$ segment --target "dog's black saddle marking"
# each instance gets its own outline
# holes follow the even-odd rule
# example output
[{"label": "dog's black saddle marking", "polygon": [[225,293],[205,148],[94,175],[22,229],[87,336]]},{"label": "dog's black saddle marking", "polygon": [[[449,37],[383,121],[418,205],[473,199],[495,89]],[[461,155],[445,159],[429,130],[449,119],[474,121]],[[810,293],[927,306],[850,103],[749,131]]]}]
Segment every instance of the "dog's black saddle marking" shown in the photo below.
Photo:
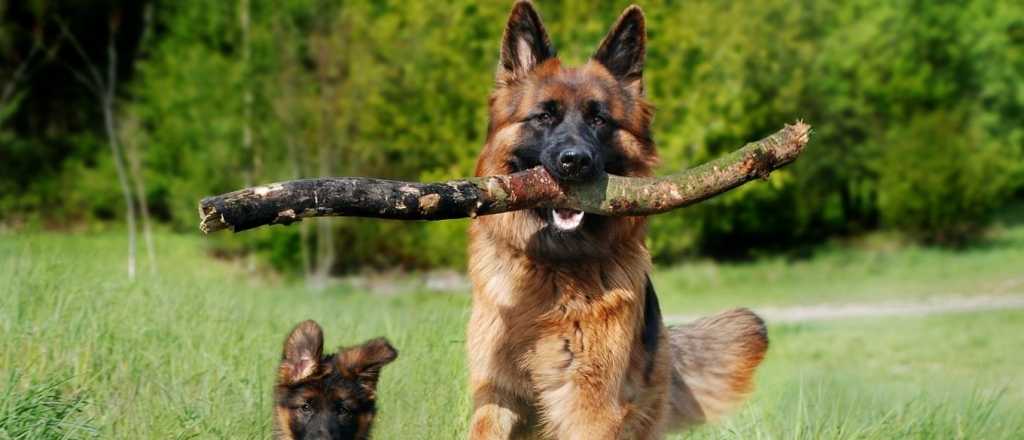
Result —
[{"label": "dog's black saddle marking", "polygon": [[646,281],[645,290],[644,320],[641,332],[641,339],[644,349],[648,356],[647,363],[645,369],[645,378],[649,381],[654,368],[656,356],[658,349],[662,324],[662,319],[660,307],[653,285],[648,274]]}]

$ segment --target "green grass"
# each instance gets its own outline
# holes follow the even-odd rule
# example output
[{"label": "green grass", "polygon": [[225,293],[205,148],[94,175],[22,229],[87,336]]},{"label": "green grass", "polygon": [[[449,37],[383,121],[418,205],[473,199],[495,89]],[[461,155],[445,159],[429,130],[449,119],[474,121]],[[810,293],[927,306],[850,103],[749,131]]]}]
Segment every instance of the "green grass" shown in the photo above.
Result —
[{"label": "green grass", "polygon": [[67,381],[58,377],[42,383],[32,382],[26,387],[21,386],[18,370],[11,369],[0,395],[0,433],[4,438],[21,439],[89,437],[96,434],[96,429],[90,426],[88,418],[82,418],[80,413],[88,403],[77,393],[68,394],[61,390]]},{"label": "green grass", "polygon": [[868,319],[776,326],[770,328],[772,347],[759,375],[758,390],[749,406],[720,425],[699,429],[697,438],[903,439],[907,438],[930,439],[951,438],[982,439],[1009,439],[1024,436],[1024,373],[1020,348],[1024,346],[1024,311],[1003,311],[999,312],[895,319]]},{"label": "green grass", "polygon": [[[204,258],[199,239],[160,236],[161,274],[158,279],[144,277],[133,284],[124,279],[121,238],[105,234],[99,237],[42,235],[22,237],[8,235],[0,239],[0,330],[0,364],[27,382],[70,376],[64,387],[71,398],[91,402],[80,417],[107,438],[265,438],[270,427],[270,388],[284,336],[300,320],[313,317],[323,325],[328,346],[348,344],[384,334],[400,349],[400,358],[384,372],[380,438],[395,438],[400,431],[422,425],[429,438],[449,438],[464,428],[459,416],[469,410],[463,387],[462,334],[467,300],[453,295],[405,296],[382,299],[362,295],[314,291],[261,278],[251,279],[229,265]],[[0,420],[0,439],[8,423]]]},{"label": "green grass", "polygon": [[960,250],[929,247],[894,245],[898,238],[883,234],[876,234],[855,243],[834,244],[817,251],[811,258],[794,260],[780,257],[766,258],[753,263],[730,263],[696,262],[656,271],[653,278],[662,306],[671,312],[682,313],[707,312],[740,305],[803,305],[815,303],[874,302],[932,296],[950,296],[988,294],[1024,293],[1024,225],[996,230],[985,242]]},{"label": "green grass", "polygon": [[[377,438],[464,438],[470,407],[465,385],[463,334],[469,303],[466,293],[375,296],[338,287],[319,292],[274,276],[248,276],[235,265],[206,258],[199,237],[158,236],[161,274],[128,283],[123,274],[123,239],[114,234],[0,234],[0,438],[267,438],[270,427],[270,387],[284,335],[298,321],[312,317],[323,325],[328,346],[351,344],[377,335],[387,335],[400,351],[399,359],[383,371]],[[879,438],[1021,438],[1024,428],[1024,311],[771,326],[772,345],[751,404],[734,416],[693,433],[696,438]],[[996,243],[959,253],[924,249],[831,251],[791,266],[776,260],[743,265],[714,266],[703,264],[662,271],[657,280],[667,313],[689,313],[743,304],[777,304],[872,298],[930,293],[972,293],[977,286],[1001,286],[1013,279],[1012,259],[1021,262],[1022,231],[1010,229]]]}]

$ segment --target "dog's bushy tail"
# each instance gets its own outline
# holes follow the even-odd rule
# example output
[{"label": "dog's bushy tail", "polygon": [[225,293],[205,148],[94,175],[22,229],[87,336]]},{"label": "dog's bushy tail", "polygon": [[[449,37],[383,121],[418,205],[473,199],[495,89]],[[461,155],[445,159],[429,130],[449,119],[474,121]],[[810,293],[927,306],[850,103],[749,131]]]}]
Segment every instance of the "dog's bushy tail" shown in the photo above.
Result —
[{"label": "dog's bushy tail", "polygon": [[762,319],[749,310],[741,308],[706,317],[689,324],[669,327],[668,333],[671,350],[671,391],[670,424],[677,428],[713,420],[741,404],[752,390],[754,374],[756,369],[764,357],[768,346],[767,330]]}]

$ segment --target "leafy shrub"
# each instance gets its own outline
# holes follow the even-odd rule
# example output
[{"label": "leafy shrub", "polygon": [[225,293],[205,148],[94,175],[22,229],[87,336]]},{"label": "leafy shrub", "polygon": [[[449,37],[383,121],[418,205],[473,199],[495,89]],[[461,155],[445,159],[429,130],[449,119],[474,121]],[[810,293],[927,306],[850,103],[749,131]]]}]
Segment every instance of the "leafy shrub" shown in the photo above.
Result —
[{"label": "leafy shrub", "polygon": [[[813,143],[797,163],[771,177],[689,209],[652,218],[648,243],[658,263],[669,263],[694,254],[739,255],[816,243],[830,236],[854,234],[886,224],[930,241],[959,241],[978,232],[996,203],[1008,197],[1024,197],[1024,168],[1003,169],[1024,152],[1024,2],[1000,0],[961,2],[802,1],[687,2],[645,1],[650,41],[644,75],[649,99],[658,107],[653,129],[666,173],[704,162],[802,117],[814,126]],[[137,59],[121,55],[133,67],[119,94],[121,119],[136,118],[138,130],[123,130],[124,141],[138,144],[153,217],[178,231],[195,233],[197,199],[254,183],[323,175],[358,175],[411,180],[439,180],[469,175],[486,134],[486,103],[508,3],[455,0],[447,2],[354,0],[346,3],[303,0],[251,3],[251,30],[242,32],[235,3],[181,0],[154,7],[154,26]],[[60,66],[60,74],[32,76],[18,104],[0,110],[0,221],[24,216],[58,224],[123,220],[123,209],[94,97]],[[392,267],[463,266],[466,222],[428,223],[334,220],[331,227],[336,271]],[[571,64],[586,60],[626,2],[563,0],[540,6],[560,55]],[[296,229],[277,228],[210,241],[225,256],[257,251],[282,271],[300,271],[303,252],[323,238],[312,227],[304,243]],[[73,9],[53,9],[83,35],[105,35],[106,21],[81,19]],[[98,62],[105,60],[104,38],[82,40]],[[989,173],[991,166],[1016,176],[1007,183]],[[912,134],[936,128],[947,134],[927,133],[943,146]],[[4,46],[5,19],[0,21],[0,56],[13,50]],[[958,109],[971,111],[930,117],[936,109]],[[65,63],[78,55],[61,51],[57,61]],[[956,122],[956,131],[934,117]],[[120,38],[133,41],[127,25]],[[58,22],[37,16],[31,23]]]},{"label": "leafy shrub", "polygon": [[880,159],[876,167],[879,174],[878,207],[884,224],[904,231],[924,241],[943,244],[959,244],[976,236],[989,222],[995,209],[1004,204],[1011,191],[1011,176],[1017,165],[1017,153],[995,142],[985,142],[983,136],[960,114],[937,111],[927,115],[915,117],[905,129],[891,130],[885,137]]}]

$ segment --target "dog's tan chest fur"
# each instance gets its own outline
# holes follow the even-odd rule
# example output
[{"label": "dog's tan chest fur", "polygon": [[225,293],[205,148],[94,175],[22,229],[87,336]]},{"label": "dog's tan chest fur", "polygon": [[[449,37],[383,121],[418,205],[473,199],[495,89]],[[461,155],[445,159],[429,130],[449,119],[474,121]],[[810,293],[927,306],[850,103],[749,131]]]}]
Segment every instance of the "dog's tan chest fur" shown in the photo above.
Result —
[{"label": "dog's tan chest fur", "polygon": [[609,420],[609,426],[622,426],[626,418],[655,419],[651,411],[661,411],[661,399],[648,397],[658,394],[649,388],[666,374],[664,367],[650,375],[632,373],[646,371],[645,365],[652,361],[639,342],[639,331],[643,321],[645,275],[650,266],[646,250],[637,241],[625,242],[617,252],[619,259],[584,261],[568,265],[556,265],[540,262],[491,240],[486,231],[475,225],[471,248],[470,271],[474,286],[474,309],[469,325],[467,345],[472,372],[487,372],[472,379],[478,402],[505,394],[518,400],[515,404],[536,415],[541,429],[551,436],[570,431],[586,432],[590,427],[560,425],[580,417],[567,417],[567,413],[583,411],[597,418]]}]

